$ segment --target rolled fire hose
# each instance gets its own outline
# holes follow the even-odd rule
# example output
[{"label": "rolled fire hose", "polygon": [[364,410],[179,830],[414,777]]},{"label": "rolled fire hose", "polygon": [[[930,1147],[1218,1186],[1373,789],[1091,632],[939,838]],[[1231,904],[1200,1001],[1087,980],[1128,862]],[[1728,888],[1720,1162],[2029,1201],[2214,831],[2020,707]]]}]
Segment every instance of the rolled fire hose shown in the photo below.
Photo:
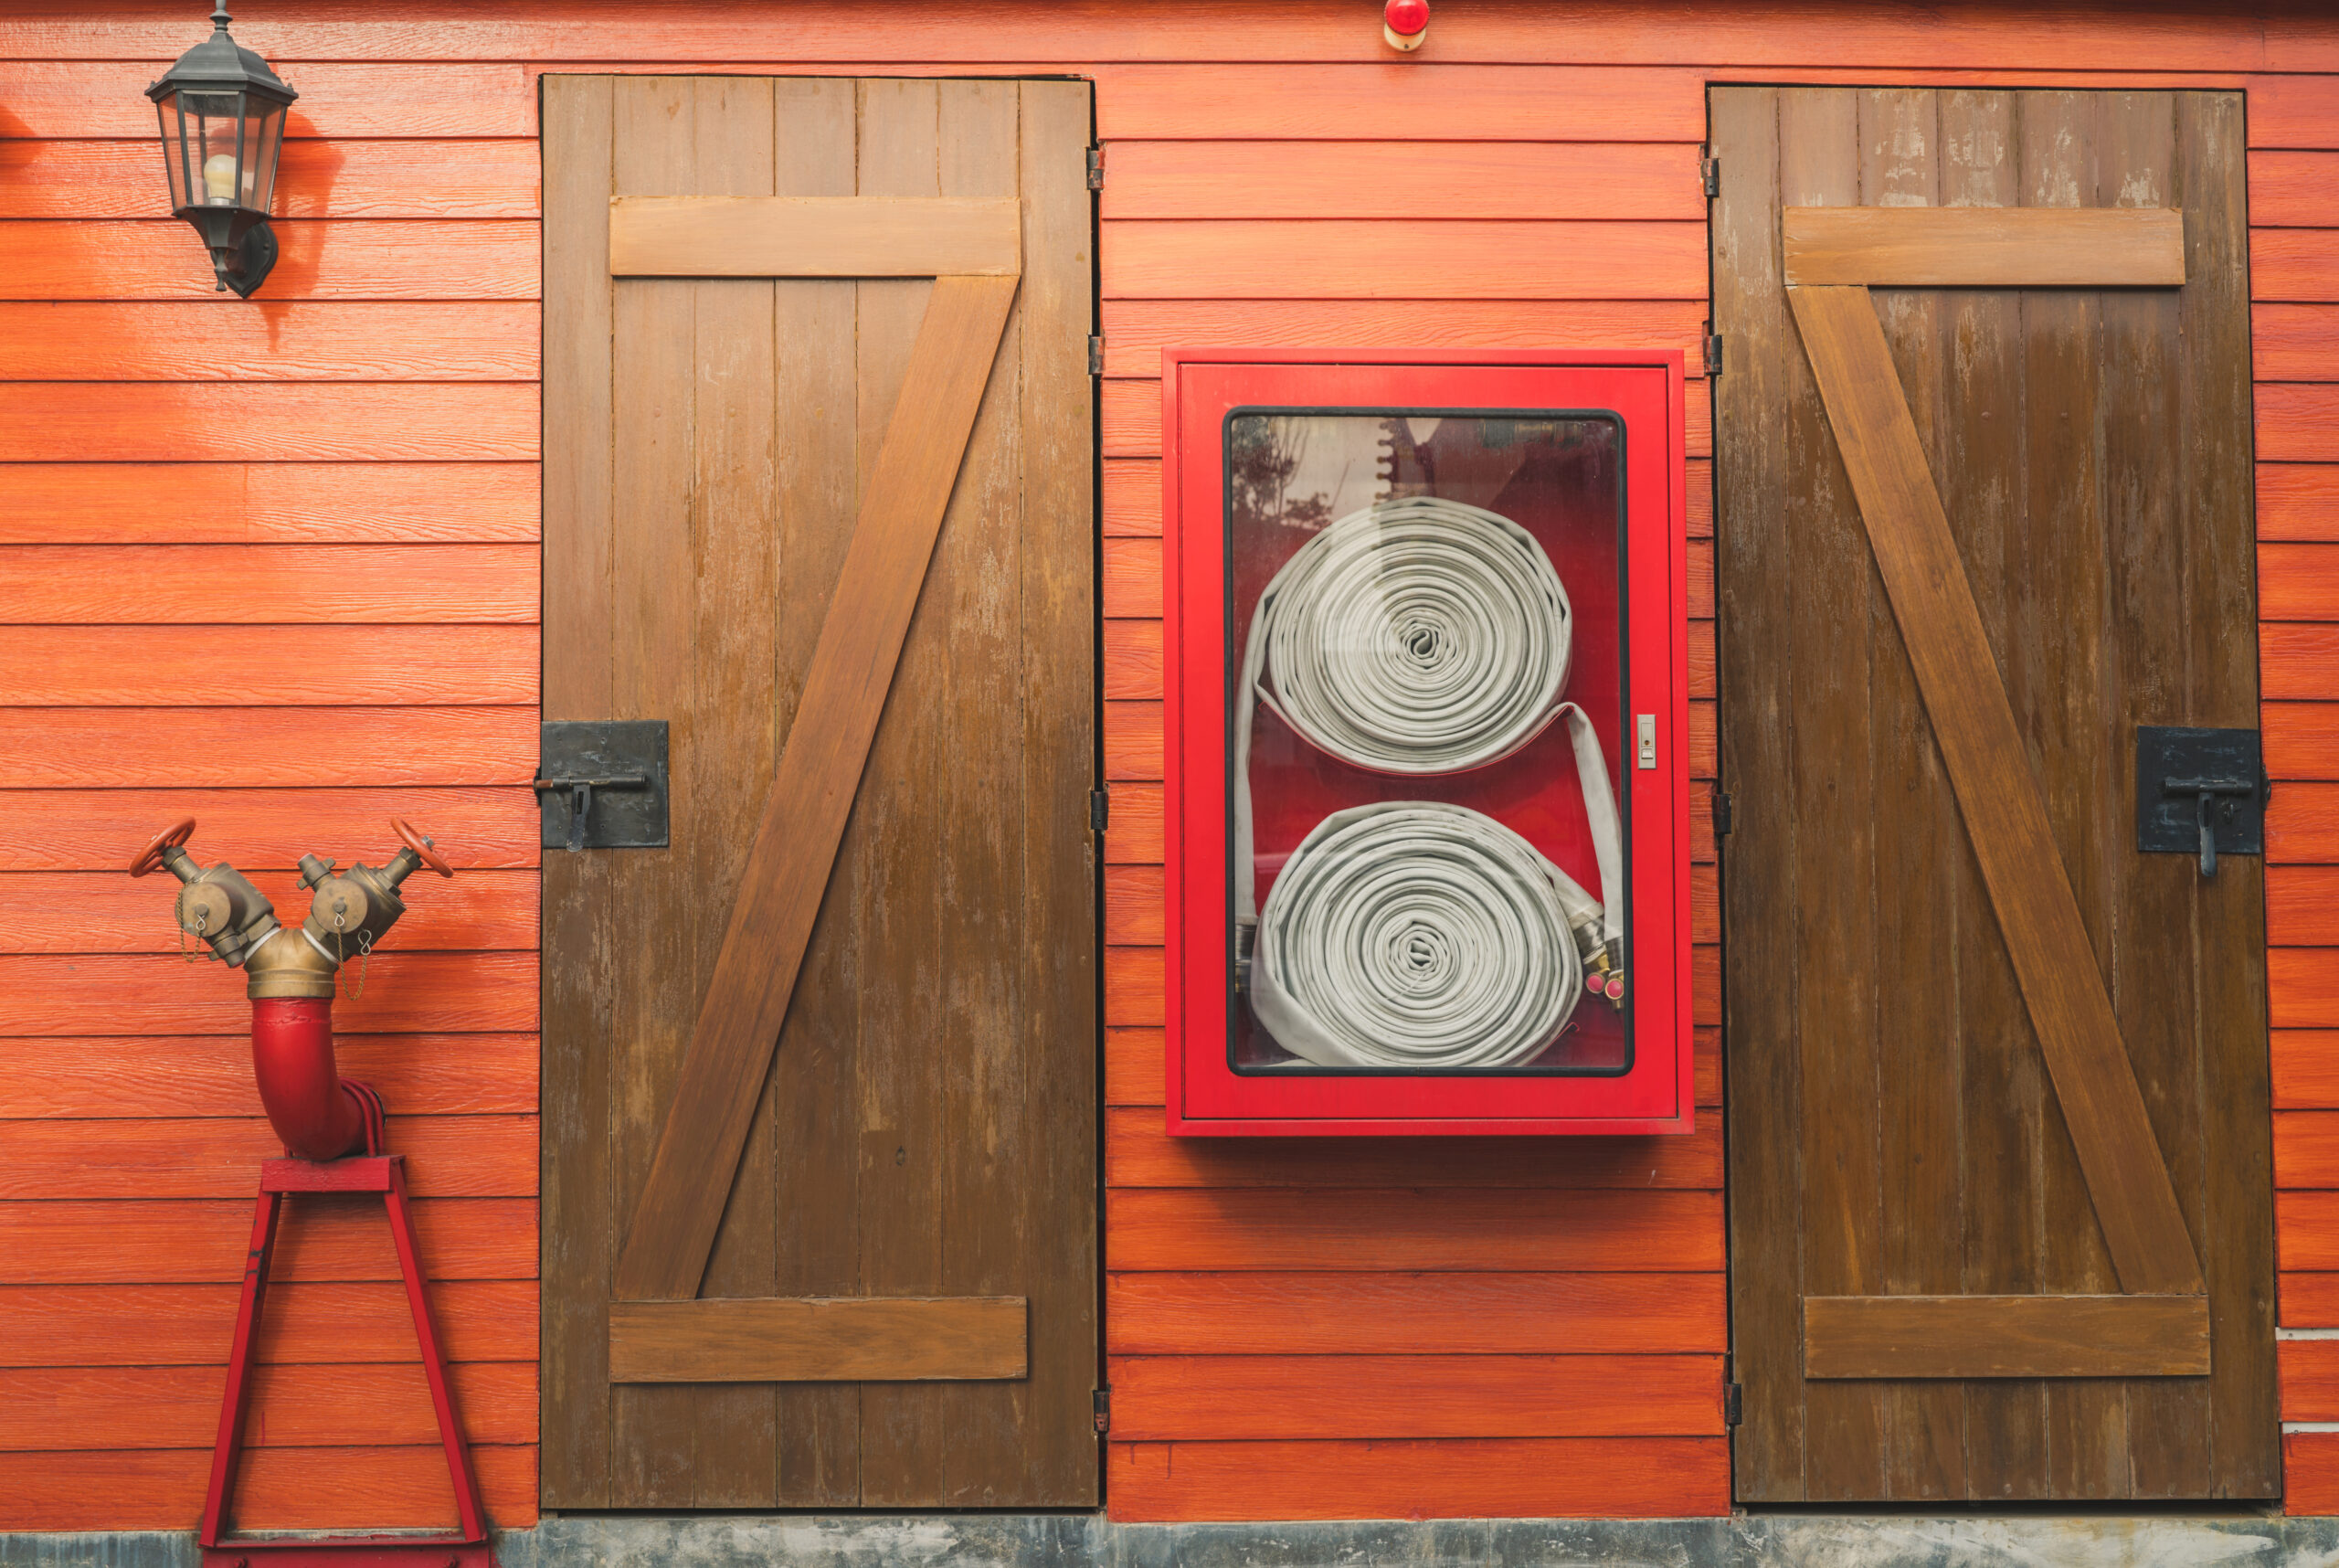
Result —
[{"label": "rolled fire hose", "polygon": [[[1572,651],[1570,603],[1548,556],[1528,531],[1497,513],[1424,497],[1366,508],[1327,526],[1285,564],[1263,592],[1249,630],[1237,702],[1234,790],[1237,945],[1253,1012],[1284,1048],[1318,1065],[1445,1069],[1518,1065],[1548,1047],[1582,1000],[1584,966],[1597,954],[1622,964],[1622,832],[1604,759],[1582,708],[1562,701]],[[1357,767],[1407,776],[1457,772],[1509,757],[1565,715],[1590,821],[1605,906],[1503,823],[1461,806],[1395,801],[1338,811],[1313,829],[1287,861],[1263,913],[1256,905],[1249,760],[1256,705],[1262,702],[1318,747]]]}]

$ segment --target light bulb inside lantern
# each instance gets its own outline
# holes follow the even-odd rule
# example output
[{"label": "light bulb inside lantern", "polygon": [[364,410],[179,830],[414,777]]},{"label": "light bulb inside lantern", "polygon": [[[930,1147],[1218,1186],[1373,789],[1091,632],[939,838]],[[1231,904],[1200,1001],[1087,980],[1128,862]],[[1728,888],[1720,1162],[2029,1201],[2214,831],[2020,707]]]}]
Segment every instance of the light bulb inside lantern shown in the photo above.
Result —
[{"label": "light bulb inside lantern", "polygon": [[212,155],[204,163],[203,173],[208,200],[211,205],[235,205],[238,158],[231,153],[219,153]]}]

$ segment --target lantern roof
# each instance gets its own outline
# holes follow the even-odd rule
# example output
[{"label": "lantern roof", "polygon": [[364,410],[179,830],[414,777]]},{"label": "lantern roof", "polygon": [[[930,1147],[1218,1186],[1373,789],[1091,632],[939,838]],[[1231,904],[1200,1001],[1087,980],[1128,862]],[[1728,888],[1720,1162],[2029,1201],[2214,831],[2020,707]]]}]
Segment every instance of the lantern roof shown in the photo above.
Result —
[{"label": "lantern roof", "polygon": [[182,56],[164,76],[146,90],[146,96],[157,101],[172,92],[186,88],[214,90],[249,90],[287,105],[297,98],[297,91],[277,76],[261,56],[238,45],[228,33],[230,18],[223,1],[211,14],[216,31]]}]

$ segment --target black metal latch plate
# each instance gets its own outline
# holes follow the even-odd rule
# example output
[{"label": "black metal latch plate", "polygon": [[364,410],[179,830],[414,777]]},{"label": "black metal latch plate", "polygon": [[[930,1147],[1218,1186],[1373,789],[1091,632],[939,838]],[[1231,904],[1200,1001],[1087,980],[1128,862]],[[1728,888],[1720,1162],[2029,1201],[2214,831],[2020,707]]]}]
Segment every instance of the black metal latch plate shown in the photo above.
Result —
[{"label": "black metal latch plate", "polygon": [[542,848],[664,848],[670,844],[668,723],[661,721],[551,721],[541,725],[540,764],[534,785],[540,802]]},{"label": "black metal latch plate", "polygon": [[[2263,821],[2268,788],[2262,764],[2260,732],[2254,729],[2138,726],[2136,743],[2136,796],[2137,847],[2140,853],[2182,853],[2200,857],[2205,874],[2214,874],[2215,856],[2222,854],[2259,855],[2263,853]],[[2208,828],[2208,842],[2204,842],[2204,820]]]}]

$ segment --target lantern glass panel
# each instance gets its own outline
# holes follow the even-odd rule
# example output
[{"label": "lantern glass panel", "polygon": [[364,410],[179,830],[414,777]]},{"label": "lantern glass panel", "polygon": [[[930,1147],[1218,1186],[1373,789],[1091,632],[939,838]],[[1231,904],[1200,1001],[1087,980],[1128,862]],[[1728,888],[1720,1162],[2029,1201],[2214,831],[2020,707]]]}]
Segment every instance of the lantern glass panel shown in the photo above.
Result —
[{"label": "lantern glass panel", "polygon": [[238,90],[210,90],[190,88],[164,96],[158,105],[175,212],[192,207],[237,207],[265,214],[270,208],[283,128],[284,106]]}]

